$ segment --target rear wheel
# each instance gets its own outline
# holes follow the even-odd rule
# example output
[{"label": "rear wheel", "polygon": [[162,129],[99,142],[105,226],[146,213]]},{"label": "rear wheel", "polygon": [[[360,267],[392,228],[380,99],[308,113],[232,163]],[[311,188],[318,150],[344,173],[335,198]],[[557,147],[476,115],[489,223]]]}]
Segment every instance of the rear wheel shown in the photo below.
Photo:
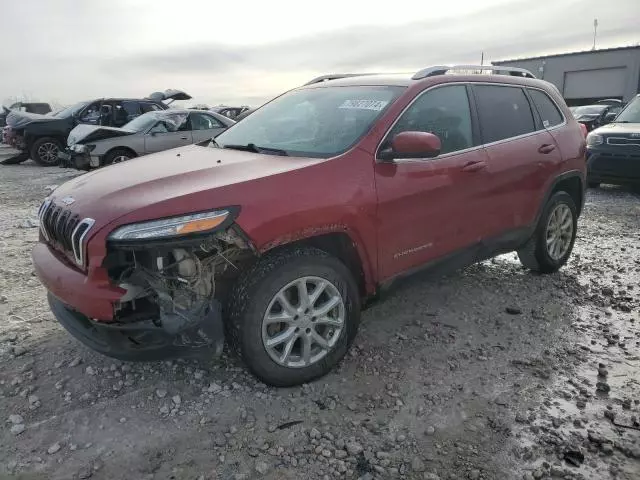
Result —
[{"label": "rear wheel", "polygon": [[54,166],[59,163],[58,154],[62,147],[61,143],[57,139],[49,137],[44,137],[35,141],[31,147],[30,152],[31,158],[37,163],[42,166]]},{"label": "rear wheel", "polygon": [[329,372],[345,355],[356,334],[360,316],[360,300],[356,284],[347,267],[338,260],[322,251],[311,248],[301,248],[266,256],[260,260],[239,279],[229,301],[227,328],[229,341],[241,356],[251,371],[265,383],[276,386],[292,386],[308,382]]},{"label": "rear wheel", "polygon": [[136,154],[129,150],[121,148],[117,148],[109,152],[105,155],[103,163],[105,166],[123,162],[131,159],[136,157]]},{"label": "rear wheel", "polygon": [[522,249],[517,252],[522,264],[529,269],[543,273],[553,273],[560,269],[569,260],[575,240],[577,229],[577,209],[572,197],[565,192],[557,192],[548,201],[534,233],[532,237]]}]

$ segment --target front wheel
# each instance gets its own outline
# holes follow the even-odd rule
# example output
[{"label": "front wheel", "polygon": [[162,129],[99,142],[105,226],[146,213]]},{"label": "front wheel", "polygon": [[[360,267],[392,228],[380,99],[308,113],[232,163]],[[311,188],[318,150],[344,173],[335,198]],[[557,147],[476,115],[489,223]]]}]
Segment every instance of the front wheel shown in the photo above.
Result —
[{"label": "front wheel", "polygon": [[56,166],[59,162],[58,154],[62,148],[61,144],[56,138],[44,137],[35,141],[31,147],[30,152],[31,158],[38,164],[42,166]]},{"label": "front wheel", "polygon": [[556,192],[549,200],[545,206],[540,220],[532,237],[523,248],[517,251],[521,263],[529,269],[543,273],[551,273],[555,272],[565,265],[571,254],[577,231],[577,209],[573,198],[565,192]]},{"label": "front wheel", "polygon": [[119,148],[111,151],[107,153],[104,157],[103,163],[105,166],[124,162],[131,159],[137,157],[134,153],[127,149]]},{"label": "front wheel", "polygon": [[326,374],[342,359],[356,335],[360,316],[360,300],[358,289],[351,273],[342,262],[320,250],[312,248],[300,248],[268,255],[261,259],[239,279],[229,300],[227,327],[229,342],[239,353],[251,371],[265,383],[281,387],[297,385],[308,382]]}]

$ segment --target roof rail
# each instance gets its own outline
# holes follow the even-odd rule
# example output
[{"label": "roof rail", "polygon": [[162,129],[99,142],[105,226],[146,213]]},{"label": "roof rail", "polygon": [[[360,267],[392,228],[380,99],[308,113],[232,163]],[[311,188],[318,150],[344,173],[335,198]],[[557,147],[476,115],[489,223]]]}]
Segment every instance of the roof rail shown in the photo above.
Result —
[{"label": "roof rail", "polygon": [[348,73],[346,74],[330,74],[319,76],[304,84],[304,86],[320,83],[327,81],[339,79],[344,78],[360,76],[371,75],[375,75],[375,73]]},{"label": "roof rail", "polygon": [[442,65],[438,66],[433,66],[420,70],[411,77],[413,80],[417,80],[438,75],[443,75],[450,71],[456,70],[473,71],[477,71],[477,73],[484,71],[490,71],[495,74],[499,74],[531,78],[536,78],[529,70],[513,67],[486,65]]}]

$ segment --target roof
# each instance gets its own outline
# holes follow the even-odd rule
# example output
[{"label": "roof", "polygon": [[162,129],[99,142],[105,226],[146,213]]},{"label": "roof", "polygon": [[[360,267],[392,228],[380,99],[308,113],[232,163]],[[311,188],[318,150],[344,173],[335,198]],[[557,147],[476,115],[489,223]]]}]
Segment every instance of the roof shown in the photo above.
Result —
[{"label": "roof", "polygon": [[527,61],[533,60],[537,60],[575,55],[594,54],[606,52],[620,51],[625,50],[632,50],[636,49],[640,50],[640,45],[636,45],[632,46],[616,47],[604,49],[590,50],[571,52],[556,54],[545,55],[530,57],[526,57],[511,59],[492,61],[492,64],[497,65],[507,63]]},{"label": "roof", "polygon": [[330,80],[323,82],[308,85],[308,87],[314,88],[326,86],[395,86],[401,86],[405,87],[416,82],[410,78],[414,73],[406,73],[402,74],[365,74]]},{"label": "roof", "polygon": [[445,81],[484,82],[512,83],[518,85],[539,86],[543,84],[548,85],[544,80],[506,75],[470,74],[455,74],[437,75],[414,80],[411,78],[413,73],[408,74],[371,74],[341,78],[303,86],[298,88],[321,88],[337,86],[391,86],[408,87],[422,82],[435,83],[441,83]]}]

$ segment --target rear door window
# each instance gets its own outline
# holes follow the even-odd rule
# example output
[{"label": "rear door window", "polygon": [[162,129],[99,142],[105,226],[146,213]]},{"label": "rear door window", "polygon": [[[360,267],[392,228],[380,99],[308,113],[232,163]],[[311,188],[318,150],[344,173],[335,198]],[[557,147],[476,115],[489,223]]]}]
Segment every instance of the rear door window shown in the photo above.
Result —
[{"label": "rear door window", "polygon": [[473,85],[475,95],[483,140],[485,144],[515,137],[536,131],[534,119],[529,102],[522,88],[518,87],[491,85]]},{"label": "rear door window", "polygon": [[561,113],[556,105],[546,93],[542,91],[533,89],[528,89],[529,93],[542,121],[542,126],[545,128],[550,128],[562,124],[564,119]]}]

